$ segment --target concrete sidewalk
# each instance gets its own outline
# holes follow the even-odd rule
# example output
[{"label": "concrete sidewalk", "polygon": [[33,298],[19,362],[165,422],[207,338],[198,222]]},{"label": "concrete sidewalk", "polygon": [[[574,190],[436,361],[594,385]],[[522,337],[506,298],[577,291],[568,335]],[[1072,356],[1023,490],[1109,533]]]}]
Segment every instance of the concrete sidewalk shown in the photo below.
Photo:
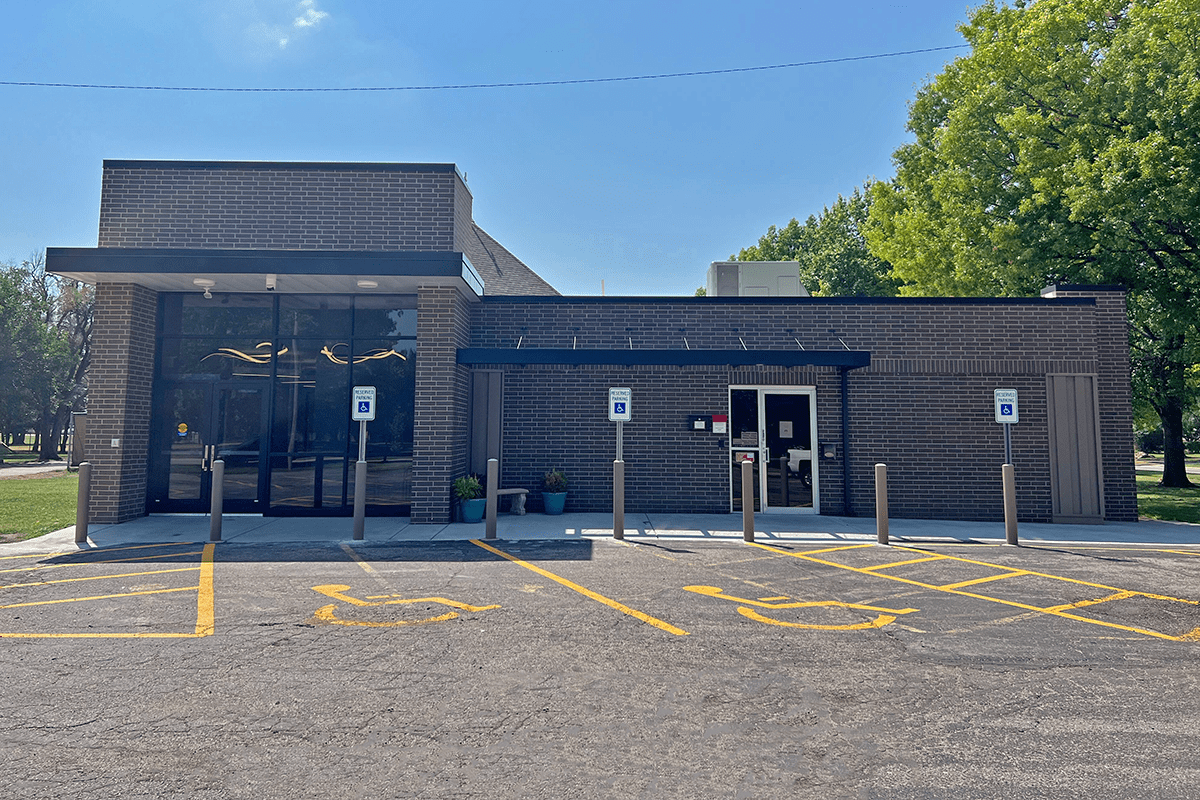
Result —
[{"label": "concrete sidewalk", "polygon": [[[1134,523],[1108,523],[1100,525],[1021,523],[1018,530],[1022,544],[1070,543],[1200,545],[1200,525],[1146,520]],[[223,541],[230,543],[274,544],[352,541],[352,518],[303,518],[226,514],[223,520]],[[874,517],[848,517],[767,513],[755,516],[756,539],[763,542],[864,543],[876,541]],[[742,538],[742,514],[626,514],[626,539],[662,543],[692,541],[736,541]],[[209,541],[210,522],[208,515],[153,515],[117,525],[89,525],[89,547],[106,547],[119,545]],[[580,513],[557,516],[502,514],[497,521],[497,537],[508,540],[529,539],[612,538],[612,514]],[[1003,522],[940,521],[891,519],[889,527],[892,542],[1004,542]],[[364,532],[366,542],[418,542],[481,539],[485,536],[485,523],[413,524],[405,517],[367,518]],[[75,550],[73,526],[30,541],[0,545],[2,556]]]}]

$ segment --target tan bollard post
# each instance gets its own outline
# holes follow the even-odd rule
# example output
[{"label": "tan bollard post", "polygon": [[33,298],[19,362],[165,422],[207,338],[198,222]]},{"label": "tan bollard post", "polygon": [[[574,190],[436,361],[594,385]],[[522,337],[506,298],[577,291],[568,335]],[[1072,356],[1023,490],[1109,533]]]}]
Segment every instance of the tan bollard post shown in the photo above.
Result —
[{"label": "tan bollard post", "polygon": [[90,515],[90,489],[92,469],[90,462],[81,462],[79,466],[78,476],[79,480],[77,494],[77,509],[74,541],[78,544],[87,542],[88,526]]},{"label": "tan bollard post", "polygon": [[352,538],[357,541],[365,540],[365,515],[367,472],[367,462],[361,458],[355,465],[355,479],[353,531]]},{"label": "tan bollard post", "polygon": [[498,459],[493,458],[487,460],[486,474],[485,539],[495,539],[497,535],[498,493]]},{"label": "tan bollard post", "polygon": [[883,463],[876,463],[875,468],[875,489],[877,536],[877,543],[883,545],[889,544],[889,520],[887,486],[887,466]]},{"label": "tan bollard post", "polygon": [[748,460],[743,460],[741,464],[743,519],[743,532],[744,540],[748,542],[754,542],[754,524],[753,469],[755,462]]},{"label": "tan bollard post", "polygon": [[625,528],[624,517],[624,474],[625,462],[621,460],[614,460],[613,465],[613,538],[619,540],[623,540]]},{"label": "tan bollard post", "polygon": [[223,485],[225,462],[220,459],[212,461],[211,501],[210,508],[210,542],[222,542],[223,504]]},{"label": "tan bollard post", "polygon": [[1018,545],[1017,509],[1015,490],[1015,472],[1012,464],[1003,464],[1002,471],[1006,543],[1010,545]]}]

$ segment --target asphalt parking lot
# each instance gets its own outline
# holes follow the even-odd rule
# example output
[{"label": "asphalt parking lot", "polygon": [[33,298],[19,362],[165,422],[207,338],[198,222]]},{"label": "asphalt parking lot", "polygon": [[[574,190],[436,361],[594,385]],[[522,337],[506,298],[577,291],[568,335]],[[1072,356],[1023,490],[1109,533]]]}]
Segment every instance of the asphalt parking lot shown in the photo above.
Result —
[{"label": "asphalt parking lot", "polygon": [[13,797],[756,797],[1195,797],[1200,795],[1200,695],[1195,664],[1200,648],[1200,547],[1081,544],[1020,547],[943,543],[896,547],[857,544],[703,542],[639,543],[579,540],[273,544],[151,544],[0,558],[0,663],[5,671],[0,792]]}]

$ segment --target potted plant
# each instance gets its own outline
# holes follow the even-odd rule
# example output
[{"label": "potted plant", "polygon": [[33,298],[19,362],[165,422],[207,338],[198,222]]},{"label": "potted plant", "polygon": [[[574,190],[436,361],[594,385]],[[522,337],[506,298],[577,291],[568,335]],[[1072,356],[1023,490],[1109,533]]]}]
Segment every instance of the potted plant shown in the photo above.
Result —
[{"label": "potted plant", "polygon": [[545,513],[552,515],[562,514],[564,509],[568,483],[564,473],[558,469],[552,469],[544,474],[542,495]]},{"label": "potted plant", "polygon": [[472,523],[477,523],[481,521],[485,512],[486,500],[483,489],[478,478],[472,474],[455,479],[453,486],[454,494],[459,499],[463,522]]}]

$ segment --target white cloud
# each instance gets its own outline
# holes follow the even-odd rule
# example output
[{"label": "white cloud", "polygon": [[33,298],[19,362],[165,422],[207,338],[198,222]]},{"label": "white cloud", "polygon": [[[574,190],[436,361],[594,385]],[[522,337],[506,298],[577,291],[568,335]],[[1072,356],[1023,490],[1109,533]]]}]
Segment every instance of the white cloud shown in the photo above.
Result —
[{"label": "white cloud", "polygon": [[307,28],[316,26],[320,21],[329,16],[328,12],[318,10],[315,6],[315,0],[302,0],[299,5],[303,12],[302,16],[296,17],[294,21],[294,27],[299,28]]}]

